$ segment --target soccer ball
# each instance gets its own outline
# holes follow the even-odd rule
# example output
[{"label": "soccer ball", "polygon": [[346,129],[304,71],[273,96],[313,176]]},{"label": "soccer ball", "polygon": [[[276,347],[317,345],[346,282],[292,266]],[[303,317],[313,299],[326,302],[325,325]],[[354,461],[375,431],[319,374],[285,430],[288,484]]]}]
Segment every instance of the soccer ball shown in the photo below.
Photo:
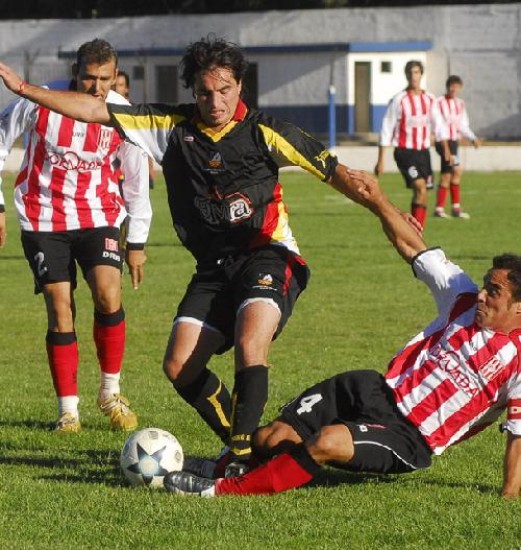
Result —
[{"label": "soccer ball", "polygon": [[131,486],[144,486],[154,488],[162,488],[164,476],[173,471],[182,470],[184,457],[182,448],[176,437],[164,430],[156,428],[146,428],[132,434],[125,443],[120,456],[120,465],[125,476]]}]

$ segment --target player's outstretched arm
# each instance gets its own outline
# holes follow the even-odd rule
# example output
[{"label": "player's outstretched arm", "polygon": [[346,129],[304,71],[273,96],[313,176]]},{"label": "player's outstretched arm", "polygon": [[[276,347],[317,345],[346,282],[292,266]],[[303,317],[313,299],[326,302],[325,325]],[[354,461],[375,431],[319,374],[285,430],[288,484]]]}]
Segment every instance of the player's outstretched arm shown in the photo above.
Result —
[{"label": "player's outstretched arm", "polygon": [[507,445],[504,460],[504,470],[502,496],[506,499],[511,499],[518,498],[521,488],[521,437],[508,433]]},{"label": "player's outstretched arm", "polygon": [[94,122],[106,124],[110,121],[110,116],[105,103],[88,94],[76,92],[50,90],[40,87],[31,85],[27,83],[7,65],[0,63],[0,77],[8,89],[14,93],[46,108],[50,109],[68,117],[87,122]]},{"label": "player's outstretched arm", "polygon": [[330,183],[337,190],[358,203],[368,208],[380,219],[384,231],[388,238],[401,256],[409,263],[418,254],[427,248],[421,234],[421,230],[408,215],[400,211],[388,198],[382,190],[377,180],[370,173],[349,169],[345,166],[339,165]]}]

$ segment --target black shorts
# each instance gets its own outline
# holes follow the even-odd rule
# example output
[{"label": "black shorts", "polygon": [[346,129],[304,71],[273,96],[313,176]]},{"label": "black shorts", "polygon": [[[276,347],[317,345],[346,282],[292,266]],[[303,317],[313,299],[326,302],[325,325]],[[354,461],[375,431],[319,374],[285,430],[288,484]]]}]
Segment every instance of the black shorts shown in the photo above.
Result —
[{"label": "black shorts", "polygon": [[415,181],[419,179],[424,179],[428,183],[432,178],[432,173],[430,153],[429,149],[419,150],[400,148],[395,148],[394,153],[394,158],[399,169],[406,183],[407,188],[412,188]]},{"label": "black shorts", "polygon": [[449,140],[448,144],[451,156],[454,157],[454,164],[451,164],[445,160],[444,155],[444,151],[442,147],[440,142],[436,142],[435,147],[436,152],[440,155],[441,160],[441,164],[440,169],[441,173],[450,173],[453,171],[453,167],[459,165],[458,148],[458,141],[454,140]]},{"label": "black shorts", "polygon": [[307,285],[310,275],[309,269],[301,257],[280,246],[271,246],[233,257],[226,258],[217,265],[206,267],[199,267],[188,286],[185,294],[177,310],[176,319],[183,317],[193,318],[219,331],[225,337],[225,344],[218,350],[219,354],[233,347],[236,316],[239,308],[246,300],[258,298],[272,300],[282,314],[274,338],[278,335],[291,315],[296,300]]},{"label": "black shorts", "polygon": [[35,293],[42,293],[43,286],[50,283],[70,281],[73,289],[77,286],[77,274],[76,261],[80,267],[84,277],[89,270],[98,265],[108,265],[121,269],[123,259],[119,244],[119,227],[103,227],[91,229],[75,230],[59,232],[40,232],[22,231],[21,239],[25,255],[33,272],[35,283]]},{"label": "black shorts", "polygon": [[336,424],[344,424],[350,431],[353,439],[355,452],[352,460],[348,463],[335,463],[334,466],[352,471],[383,473],[403,473],[430,466],[432,452],[416,427],[405,418],[397,408],[392,391],[386,383],[384,377],[375,371],[361,370],[342,373],[315,385],[281,408],[280,420],[292,426],[303,440],[307,440],[325,426]]}]

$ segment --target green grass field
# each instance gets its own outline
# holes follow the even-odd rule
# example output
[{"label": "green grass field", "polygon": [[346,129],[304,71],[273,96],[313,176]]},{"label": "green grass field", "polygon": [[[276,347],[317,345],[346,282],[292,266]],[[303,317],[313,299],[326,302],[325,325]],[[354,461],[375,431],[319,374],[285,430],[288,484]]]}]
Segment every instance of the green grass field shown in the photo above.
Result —
[{"label": "green grass field", "polygon": [[[76,549],[121,548],[228,549],[232,548],[273,549],[508,549],[521,548],[521,502],[504,502],[500,497],[504,437],[494,427],[436,459],[431,470],[403,476],[354,475],[327,469],[313,486],[272,497],[203,499],[176,497],[163,492],[128,488],[118,469],[119,452],[127,436],[112,432],[96,406],[98,371],[91,334],[92,307],[86,284],[81,280],[76,294],[78,306],[77,330],[80,347],[79,378],[83,432],[70,436],[58,436],[50,430],[57,411],[44,345],[46,322],[42,298],[33,296],[32,279],[21,249],[18,227],[12,204],[12,176],[4,182],[9,219],[8,245],[0,252],[1,385],[0,414],[0,548],[8,549]],[[293,172],[282,175],[293,230],[313,276],[282,336],[272,345],[270,396],[264,419],[272,419],[280,405],[310,384],[342,370],[372,368],[383,371],[391,355],[434,316],[434,306],[425,288],[411,276],[411,271],[389,245],[372,215],[308,176]],[[219,442],[174,392],[161,371],[161,360],[175,310],[193,269],[193,259],[179,245],[171,227],[163,181],[158,181],[152,195],[155,216],[148,248],[145,282],[137,292],[132,290],[127,276],[123,286],[129,336],[122,385],[139,415],[141,426],[158,426],[176,434],[188,455],[212,456],[220,450]],[[463,204],[473,217],[470,221],[428,219],[425,235],[430,245],[440,245],[479,282],[495,253],[520,251],[520,173],[476,174],[464,175]],[[396,204],[407,210],[411,195],[395,174],[383,177],[383,185]],[[214,359],[211,365],[229,385],[233,379],[232,354]]]}]

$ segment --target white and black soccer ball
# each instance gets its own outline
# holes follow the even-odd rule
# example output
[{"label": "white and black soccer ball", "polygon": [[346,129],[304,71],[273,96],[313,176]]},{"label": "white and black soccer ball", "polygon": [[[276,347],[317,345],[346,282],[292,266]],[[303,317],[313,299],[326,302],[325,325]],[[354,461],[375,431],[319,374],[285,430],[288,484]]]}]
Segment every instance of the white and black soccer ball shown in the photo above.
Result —
[{"label": "white and black soccer ball", "polygon": [[173,471],[180,471],[183,466],[184,457],[182,447],[176,437],[164,430],[156,428],[145,428],[134,433],[127,439],[121,452],[120,459],[121,469],[131,486],[144,486],[154,488],[162,488],[165,475]]}]

